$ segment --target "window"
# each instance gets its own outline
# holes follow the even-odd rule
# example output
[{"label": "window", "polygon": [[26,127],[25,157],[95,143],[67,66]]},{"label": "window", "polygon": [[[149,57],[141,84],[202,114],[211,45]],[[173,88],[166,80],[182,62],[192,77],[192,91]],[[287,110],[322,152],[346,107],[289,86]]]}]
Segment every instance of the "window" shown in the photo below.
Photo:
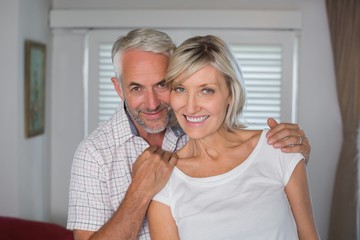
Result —
[{"label": "window", "polygon": [[[268,117],[273,117],[280,121],[296,121],[296,56],[296,34],[292,31],[267,31],[221,30],[217,31],[211,30],[165,30],[173,39],[177,45],[189,37],[196,35],[214,34],[222,38],[229,44],[238,60],[242,70],[246,88],[247,96],[247,100],[243,114],[243,121],[252,129],[262,129],[267,127],[266,121]],[[119,103],[120,99],[113,87],[110,77],[114,76],[111,58],[111,51],[112,43],[116,40],[118,36],[126,34],[127,30],[102,31],[98,30],[90,32],[89,37],[89,76],[88,115],[89,131],[95,129],[98,124],[112,115]]]}]

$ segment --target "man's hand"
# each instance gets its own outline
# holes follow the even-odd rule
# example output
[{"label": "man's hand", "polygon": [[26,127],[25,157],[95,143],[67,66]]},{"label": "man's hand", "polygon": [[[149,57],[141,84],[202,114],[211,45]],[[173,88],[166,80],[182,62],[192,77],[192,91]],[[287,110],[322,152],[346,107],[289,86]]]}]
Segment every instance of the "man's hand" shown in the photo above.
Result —
[{"label": "man's hand", "polygon": [[267,132],[268,143],[272,145],[276,148],[281,148],[282,152],[294,153],[296,152],[304,154],[306,164],[308,162],[311,149],[309,142],[303,130],[301,130],[297,124],[287,123],[277,123],[273,118],[269,118],[267,122],[270,129],[268,133]]},{"label": "man's hand", "polygon": [[163,150],[155,146],[152,146],[148,148],[141,154],[133,165],[132,180],[132,188],[135,187],[137,192],[145,193],[146,196],[148,193],[151,198],[162,189],[167,182],[170,176],[172,171],[176,164],[178,159],[177,155]]},{"label": "man's hand", "polygon": [[113,239],[122,240],[136,239],[140,228],[145,216],[150,203],[154,195],[160,191],[167,182],[178,159],[177,155],[163,150],[155,146],[151,146],[144,151],[137,159],[133,165],[132,181],[119,207],[109,221],[105,224],[96,232],[80,230],[75,230],[74,235],[76,240],[85,240],[92,239],[111,240]]}]

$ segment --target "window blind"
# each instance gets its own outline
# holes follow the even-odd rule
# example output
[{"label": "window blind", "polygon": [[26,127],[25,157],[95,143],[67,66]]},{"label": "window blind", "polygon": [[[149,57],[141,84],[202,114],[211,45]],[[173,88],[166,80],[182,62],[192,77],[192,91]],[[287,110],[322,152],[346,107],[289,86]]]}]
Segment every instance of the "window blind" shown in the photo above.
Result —
[{"label": "window blind", "polygon": [[114,112],[117,108],[121,100],[114,88],[110,78],[115,77],[111,57],[111,53],[112,45],[109,43],[103,43],[99,45],[99,50],[98,52],[99,56],[98,61],[99,61],[98,65],[99,69],[98,74],[98,117],[98,121],[101,122],[109,118]]},{"label": "window blind", "polygon": [[266,121],[268,117],[272,117],[279,121],[281,118],[281,102],[282,62],[282,47],[279,45],[230,45],[240,65],[243,75],[247,95],[245,107],[243,112],[242,121],[251,128],[258,129],[262,129],[267,127]]}]

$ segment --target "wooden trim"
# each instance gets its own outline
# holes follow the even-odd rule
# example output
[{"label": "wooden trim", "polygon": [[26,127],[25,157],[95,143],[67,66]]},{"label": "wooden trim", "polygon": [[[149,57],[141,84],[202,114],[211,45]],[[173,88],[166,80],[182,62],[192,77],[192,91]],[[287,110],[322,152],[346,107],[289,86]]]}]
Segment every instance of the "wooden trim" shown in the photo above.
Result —
[{"label": "wooden trim", "polygon": [[179,28],[215,28],[246,29],[301,29],[302,25],[302,15],[300,11],[271,11],[267,10],[262,11],[258,10],[50,10],[50,28],[134,28],[138,27]]},{"label": "wooden trim", "polygon": [[25,116],[25,135],[27,138],[35,136],[44,133],[45,117],[45,85],[46,53],[46,45],[42,43],[35,42],[30,40],[26,40],[25,43],[25,84],[24,82],[25,90],[24,104]]}]

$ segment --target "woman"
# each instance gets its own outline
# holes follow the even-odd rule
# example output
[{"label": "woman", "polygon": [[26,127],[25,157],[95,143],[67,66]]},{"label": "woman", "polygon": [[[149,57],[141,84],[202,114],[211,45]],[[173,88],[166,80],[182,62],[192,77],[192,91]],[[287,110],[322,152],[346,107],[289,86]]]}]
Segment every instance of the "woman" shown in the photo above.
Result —
[{"label": "woman", "polygon": [[179,160],[167,184],[160,193],[155,196],[148,210],[149,227],[152,239],[275,239],[318,239],[312,212],[304,161],[302,154],[289,154],[273,148],[266,143],[266,131],[246,130],[238,120],[244,106],[245,96],[241,73],[236,61],[228,47],[222,40],[214,36],[192,37],[180,45],[171,58],[166,79],[172,90],[170,102],[180,125],[190,138],[188,142],[177,154]]}]

